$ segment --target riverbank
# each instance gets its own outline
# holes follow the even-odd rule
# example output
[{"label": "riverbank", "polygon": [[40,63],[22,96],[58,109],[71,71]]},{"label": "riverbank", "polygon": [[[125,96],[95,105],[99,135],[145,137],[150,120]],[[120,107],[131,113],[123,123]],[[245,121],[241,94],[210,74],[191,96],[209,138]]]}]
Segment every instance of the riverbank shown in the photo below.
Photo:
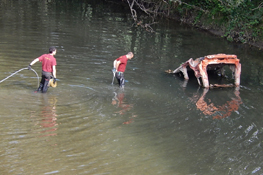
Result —
[{"label": "riverbank", "polygon": [[[182,23],[186,24],[190,26],[193,26],[201,30],[203,30],[217,36],[222,37],[228,40],[228,37],[225,36],[225,29],[218,29],[217,30],[216,25],[205,25],[202,23],[198,25],[193,25],[192,21],[186,21],[183,19],[181,20],[175,19],[173,20],[184,22]],[[262,50],[263,48],[263,40],[251,41],[242,42],[239,40],[239,36],[237,31],[231,31],[236,34],[235,38],[237,38],[231,42],[234,42],[243,43],[243,44],[258,48],[260,50]]]},{"label": "riverbank", "polygon": [[[209,1],[209,3],[201,1],[187,1],[188,3],[178,0],[125,0],[113,0],[109,1],[108,2],[121,4],[130,11],[133,18],[136,24],[146,28],[146,30],[152,31],[151,25],[158,21],[157,17],[162,17],[171,19],[206,31],[217,36],[223,37],[229,41],[241,43],[261,49],[263,49],[263,22],[262,18],[263,10],[263,3],[259,1],[247,2],[248,1],[231,2],[223,0],[219,1]],[[144,18],[148,15],[148,19]]]},{"label": "riverbank", "polygon": [[[210,33],[217,36],[222,37],[232,42],[243,43],[241,44],[247,45],[251,47],[255,47],[262,51],[263,47],[263,39],[261,35],[254,37],[251,37],[255,34],[251,31],[234,30],[228,31],[226,25],[223,25],[216,20],[212,22],[210,21],[212,20],[205,17],[199,19],[197,23],[196,19],[196,15],[190,16],[191,15],[185,16],[181,16],[177,14],[173,14],[172,15],[168,15],[164,16],[166,17],[173,20],[179,21],[190,26],[192,26]],[[259,26],[258,30],[262,30]],[[241,34],[246,33],[246,36]]]}]

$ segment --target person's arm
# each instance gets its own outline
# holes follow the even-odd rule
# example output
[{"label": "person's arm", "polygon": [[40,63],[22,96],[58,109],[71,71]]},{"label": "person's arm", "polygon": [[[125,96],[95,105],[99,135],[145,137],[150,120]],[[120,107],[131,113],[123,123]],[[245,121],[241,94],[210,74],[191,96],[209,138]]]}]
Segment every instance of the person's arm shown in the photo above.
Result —
[{"label": "person's arm", "polygon": [[52,73],[54,78],[56,78],[56,66],[54,64],[53,68],[53,72]]},{"label": "person's arm", "polygon": [[116,67],[115,67],[117,71],[118,69],[118,68],[121,62],[120,61],[116,61],[116,65],[115,63]]},{"label": "person's arm", "polygon": [[52,71],[53,77],[53,83],[57,82],[56,81],[56,66],[55,65],[51,68],[53,68],[53,73]]},{"label": "person's arm", "polygon": [[113,68],[117,68],[116,67],[117,60],[114,60],[113,64]]},{"label": "person's arm", "polygon": [[112,70],[113,74],[115,74],[120,63],[118,64],[119,61],[116,60],[118,59],[114,60],[113,65],[113,69]]},{"label": "person's arm", "polygon": [[39,59],[37,58],[33,60],[29,65],[31,66],[35,64],[35,63],[39,61]]},{"label": "person's arm", "polygon": [[33,69],[30,67],[35,64],[35,63],[39,61],[39,59],[37,58],[33,60],[28,66],[28,70],[29,70]]}]

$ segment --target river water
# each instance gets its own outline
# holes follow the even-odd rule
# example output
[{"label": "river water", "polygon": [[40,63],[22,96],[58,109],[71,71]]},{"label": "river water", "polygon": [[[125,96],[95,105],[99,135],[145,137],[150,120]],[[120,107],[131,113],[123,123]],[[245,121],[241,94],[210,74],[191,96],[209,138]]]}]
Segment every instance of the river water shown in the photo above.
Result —
[{"label": "river water", "polygon": [[[48,51],[49,46],[57,46],[57,67],[58,87],[50,88],[46,94],[34,93],[38,85],[38,80],[35,72],[23,70],[0,84],[0,131],[1,135],[0,152],[0,174],[94,174],[98,175],[107,174],[168,174],[184,175],[189,174],[207,175],[216,174],[263,174],[263,157],[262,144],[263,140],[262,99],[263,72],[262,51],[242,45],[228,42],[223,39],[173,21],[162,19],[154,27],[155,33],[148,32],[141,28],[132,26],[133,21],[129,12],[129,8],[99,1],[86,0],[66,1],[52,0],[44,1],[26,0],[28,1],[0,0],[0,80],[25,67],[35,58]],[[241,84],[239,88],[212,89],[208,90],[199,87],[193,75],[187,83],[181,76],[164,73],[168,69],[175,69],[183,62],[189,59],[217,53],[236,54],[242,65]],[[134,58],[129,60],[125,74],[126,81],[125,90],[120,90],[115,79],[112,86],[112,61],[130,51],[134,52]],[[211,75],[211,81],[225,83],[233,82],[230,76],[222,79]],[[41,77],[41,64],[37,63],[33,67]]]}]

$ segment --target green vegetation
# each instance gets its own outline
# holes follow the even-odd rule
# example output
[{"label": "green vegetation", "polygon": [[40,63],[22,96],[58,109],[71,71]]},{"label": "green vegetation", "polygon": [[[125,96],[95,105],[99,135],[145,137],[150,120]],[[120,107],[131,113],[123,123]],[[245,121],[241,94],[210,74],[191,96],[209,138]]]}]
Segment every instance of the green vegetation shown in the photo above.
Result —
[{"label": "green vegetation", "polygon": [[215,33],[219,34],[224,37],[231,41],[235,41],[245,43],[263,43],[263,4],[262,0],[194,0],[126,0],[129,5],[134,19],[137,24],[142,24],[142,21],[137,17],[137,13],[134,11],[140,11],[139,10],[144,12],[154,20],[157,16],[164,16],[176,19],[189,24],[205,29],[209,30]]},{"label": "green vegetation", "polygon": [[[206,0],[202,1],[194,0],[190,0],[187,4],[181,5],[179,8],[183,9],[184,12],[190,9],[195,15],[195,23],[200,21],[208,26],[207,22],[219,28],[224,32],[224,36],[231,40],[239,41],[243,43],[250,42],[254,42],[258,39],[262,39],[263,33],[262,17],[263,11],[263,3],[259,1],[243,0]],[[199,10],[193,7],[199,7],[199,8],[203,10]],[[180,14],[185,17],[185,13]],[[190,7],[188,4],[195,5]]]}]

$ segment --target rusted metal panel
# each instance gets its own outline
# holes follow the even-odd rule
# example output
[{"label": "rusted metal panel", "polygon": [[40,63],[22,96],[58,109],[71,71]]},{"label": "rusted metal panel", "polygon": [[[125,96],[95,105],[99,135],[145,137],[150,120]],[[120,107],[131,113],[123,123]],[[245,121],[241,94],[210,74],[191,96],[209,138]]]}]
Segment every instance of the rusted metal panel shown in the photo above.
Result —
[{"label": "rusted metal panel", "polygon": [[[235,73],[235,86],[239,86],[240,85],[241,65],[239,60],[236,55],[218,54],[214,54],[216,55],[209,55],[202,57],[198,58],[194,60],[191,58],[185,62],[181,64],[178,68],[173,71],[166,71],[169,73],[177,73],[182,72],[184,76],[185,79],[189,79],[189,77],[187,71],[187,67],[189,66],[194,72],[198,82],[200,86],[202,86],[206,88],[210,88],[208,87],[212,86],[216,87],[213,85],[209,85],[209,81],[207,71],[209,65],[219,65],[222,69],[223,65],[230,65],[231,67],[230,66],[231,71]],[[202,84],[200,83],[199,78],[203,79],[202,80]],[[221,87],[226,87],[228,86],[221,85]],[[217,87],[219,87],[218,84]]]}]

